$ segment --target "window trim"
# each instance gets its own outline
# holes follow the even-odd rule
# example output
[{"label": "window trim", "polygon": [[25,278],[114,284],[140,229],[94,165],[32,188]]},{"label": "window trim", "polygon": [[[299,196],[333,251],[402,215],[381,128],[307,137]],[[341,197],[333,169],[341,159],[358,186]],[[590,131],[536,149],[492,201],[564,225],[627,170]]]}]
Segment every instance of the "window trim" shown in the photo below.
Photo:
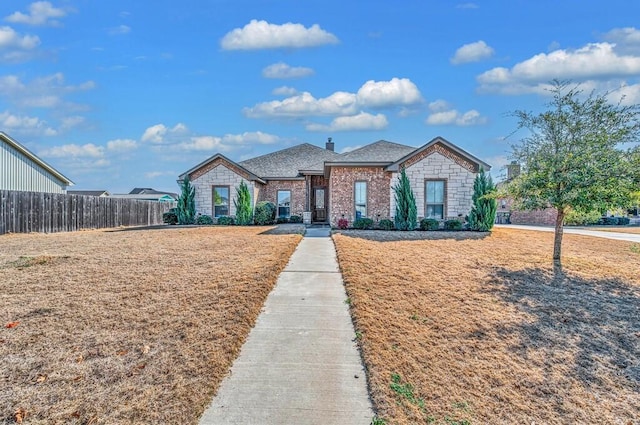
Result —
[{"label": "window trim", "polygon": [[[441,220],[446,220],[447,216],[447,209],[448,187],[448,179],[444,178],[426,178],[424,181],[424,217],[428,219],[427,210],[429,205],[442,205],[443,209],[442,216]],[[443,182],[443,199],[442,203],[428,203],[427,184],[430,182]]]},{"label": "window trim", "polygon": [[[231,189],[229,185],[212,185],[212,217],[215,218],[231,215]],[[227,215],[216,215],[216,199],[215,194],[216,188],[226,188],[228,192],[227,203]]]},{"label": "window trim", "polygon": [[[292,193],[292,189],[277,189],[276,192],[276,199],[277,217],[275,218],[282,218],[280,217],[289,218],[291,215]],[[284,215],[284,216],[280,215],[280,210],[279,193],[281,193],[282,192],[289,192],[289,200],[288,215]],[[284,208],[288,208],[286,207],[281,207]]]},{"label": "window trim", "polygon": [[369,190],[368,185],[368,181],[364,180],[355,180],[353,187],[353,191],[354,199],[353,197],[354,217],[354,221],[357,217],[357,206],[362,204],[357,203],[357,192],[356,188],[358,183],[363,183],[365,190],[364,208],[365,214],[359,218],[364,218],[368,217],[368,213],[369,195],[368,197]]}]

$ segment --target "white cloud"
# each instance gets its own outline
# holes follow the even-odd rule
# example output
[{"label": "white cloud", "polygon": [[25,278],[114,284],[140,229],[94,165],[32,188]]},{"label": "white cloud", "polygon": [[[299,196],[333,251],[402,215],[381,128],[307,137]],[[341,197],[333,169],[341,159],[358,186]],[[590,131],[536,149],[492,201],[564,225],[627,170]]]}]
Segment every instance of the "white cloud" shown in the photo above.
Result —
[{"label": "white cloud", "polygon": [[461,9],[478,9],[479,7],[477,4],[469,2],[465,3],[463,3],[456,5],[456,8]]},{"label": "white cloud", "polygon": [[108,33],[110,35],[123,35],[127,34],[131,32],[131,28],[129,26],[125,25],[120,25],[116,27],[109,28]]},{"label": "white cloud", "polygon": [[345,131],[359,131],[380,130],[385,129],[388,125],[388,121],[385,115],[381,114],[374,115],[364,112],[360,112],[359,114],[350,116],[343,116],[333,119],[329,125],[315,124],[308,124],[305,128],[309,131],[334,132]]},{"label": "white cloud", "polygon": [[68,116],[70,117],[65,117],[61,119],[61,129],[63,130],[67,130],[76,127],[85,122],[85,118],[81,116]]},{"label": "white cloud", "polygon": [[29,50],[37,47],[40,43],[39,37],[35,36],[28,35],[22,36],[15,31],[14,29],[8,26],[0,27],[0,49],[16,48],[21,49]]},{"label": "white cloud", "polygon": [[581,48],[574,50],[557,50],[547,54],[541,53],[515,65],[511,68],[497,67],[485,72],[476,78],[480,85],[479,90],[483,92],[494,92],[506,94],[541,93],[548,87],[548,82],[553,79],[567,79],[579,81],[632,77],[637,77],[640,73],[640,56],[620,55],[614,49],[615,45],[607,42],[591,43]]},{"label": "white cloud", "polygon": [[603,35],[602,39],[615,45],[615,50],[621,54],[632,54],[636,55],[640,54],[640,31],[634,27],[627,27],[623,28],[615,28]]},{"label": "white cloud", "polygon": [[136,141],[131,139],[116,139],[107,142],[107,150],[113,152],[126,152],[130,151],[135,150],[138,146]]},{"label": "white cloud", "polygon": [[358,145],[354,146],[348,146],[343,148],[338,152],[341,154],[353,151],[362,147],[362,145]]},{"label": "white cloud", "polygon": [[298,90],[294,88],[286,86],[280,86],[282,87],[275,88],[272,92],[273,95],[286,96],[292,96],[298,94]]},{"label": "white cloud", "polygon": [[30,4],[28,14],[17,11],[5,18],[8,22],[25,24],[37,26],[49,25],[52,26],[57,26],[61,25],[59,21],[53,18],[61,18],[67,15],[68,10],[56,8],[48,1],[38,1]]},{"label": "white cloud", "polygon": [[470,110],[464,113],[461,113],[457,110],[453,108],[451,104],[441,99],[429,103],[429,109],[431,113],[427,118],[425,122],[429,125],[444,125],[467,126],[481,125],[487,123],[487,118],[482,116],[477,110]]},{"label": "white cloud", "polygon": [[0,113],[0,128],[10,132],[33,135],[49,136],[53,136],[57,135],[57,131],[49,126],[45,121],[43,121],[36,117],[14,115],[7,111]]},{"label": "white cloud", "polygon": [[184,151],[209,151],[213,152],[218,151],[226,152],[231,151],[240,147],[256,144],[273,144],[279,142],[280,137],[259,131],[257,132],[247,132],[239,134],[226,134],[222,137],[214,136],[192,136],[189,140],[176,145],[176,149]]},{"label": "white cloud", "polygon": [[451,63],[455,65],[473,62],[478,62],[491,57],[494,53],[494,49],[486,44],[482,39],[478,41],[464,45],[457,49],[454,55],[450,60]]},{"label": "white cloud", "polygon": [[389,81],[377,81],[369,80],[358,90],[357,95],[359,104],[366,107],[379,108],[414,105],[419,103],[423,100],[420,92],[417,87],[410,79],[404,78],[394,78]]},{"label": "white cloud", "polygon": [[72,157],[73,158],[103,158],[105,151],[104,147],[96,145],[92,143],[82,145],[74,144],[67,144],[65,145],[52,147],[39,152],[43,157],[60,158]]},{"label": "white cloud", "polygon": [[0,95],[5,97],[15,104],[21,107],[34,108],[59,108],[77,109],[81,107],[69,102],[65,102],[63,98],[71,93],[90,90],[95,87],[95,82],[89,81],[76,85],[70,85],[65,83],[65,79],[63,73],[57,73],[51,75],[37,78],[27,83],[22,82],[19,77],[12,75],[8,75],[0,77]]},{"label": "white cloud", "polygon": [[376,109],[409,106],[416,105],[423,101],[420,91],[411,80],[404,78],[394,78],[389,81],[368,81],[360,87],[357,93],[338,91],[325,98],[315,98],[310,92],[303,92],[284,99],[260,103],[243,109],[245,115],[252,118],[273,117],[336,116],[356,115],[364,108],[372,108]]},{"label": "white cloud", "polygon": [[188,133],[188,129],[183,123],[178,123],[173,128],[169,128],[162,124],[153,125],[145,130],[141,138],[142,142],[148,142],[154,144],[162,144],[174,142],[176,138],[180,138]]},{"label": "white cloud", "polygon": [[314,70],[310,68],[306,67],[292,67],[284,62],[280,62],[268,66],[263,69],[262,72],[263,77],[267,78],[276,79],[285,79],[306,77],[314,74]]},{"label": "white cloud", "polygon": [[242,28],[238,28],[234,29],[225,35],[221,41],[221,47],[225,50],[247,50],[281,48],[297,48],[310,47],[328,44],[335,44],[339,42],[338,38],[334,35],[320,28],[316,23],[307,29],[301,24],[287,23],[280,25],[269,23],[263,20],[259,21],[254,19]]}]

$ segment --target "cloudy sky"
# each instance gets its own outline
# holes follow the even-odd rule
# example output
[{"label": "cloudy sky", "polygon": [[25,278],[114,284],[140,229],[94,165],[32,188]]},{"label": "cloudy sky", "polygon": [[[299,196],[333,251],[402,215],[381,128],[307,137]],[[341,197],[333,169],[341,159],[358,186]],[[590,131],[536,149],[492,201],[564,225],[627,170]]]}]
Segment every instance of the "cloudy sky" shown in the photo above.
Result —
[{"label": "cloudy sky", "polygon": [[49,1],[0,1],[0,128],[36,153],[76,183],[75,189],[107,189],[114,193],[127,192],[135,186],[177,191],[176,176],[217,152],[238,161],[303,142],[324,146],[327,137],[332,137],[339,152],[383,139],[417,147],[440,135],[493,165],[495,176],[507,161],[511,143],[517,142],[516,123],[508,113],[516,109],[540,110],[548,99],[546,89],[551,78],[569,79],[582,83],[586,90],[608,90],[615,101],[625,95],[623,102],[640,104],[640,2],[636,0],[589,0],[537,1],[524,0],[432,1],[315,1],[176,0],[137,1],[53,0]]}]

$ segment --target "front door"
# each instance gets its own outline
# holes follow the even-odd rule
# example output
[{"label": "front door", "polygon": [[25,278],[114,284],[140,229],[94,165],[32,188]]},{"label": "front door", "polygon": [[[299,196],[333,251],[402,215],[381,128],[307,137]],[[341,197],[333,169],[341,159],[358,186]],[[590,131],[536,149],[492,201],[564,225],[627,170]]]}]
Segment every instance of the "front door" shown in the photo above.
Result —
[{"label": "front door", "polygon": [[312,221],[315,222],[326,222],[327,218],[326,201],[327,194],[326,187],[315,187],[313,190],[313,195],[312,204],[313,202]]}]

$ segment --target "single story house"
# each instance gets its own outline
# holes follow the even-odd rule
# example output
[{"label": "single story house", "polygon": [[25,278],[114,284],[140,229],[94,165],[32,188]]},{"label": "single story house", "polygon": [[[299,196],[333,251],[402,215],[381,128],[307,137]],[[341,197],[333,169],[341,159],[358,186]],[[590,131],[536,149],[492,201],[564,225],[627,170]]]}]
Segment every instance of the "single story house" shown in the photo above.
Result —
[{"label": "single story house", "polygon": [[74,184],[72,181],[30,151],[25,147],[5,133],[0,130],[0,190],[58,193],[66,193],[67,187]]},{"label": "single story house", "polygon": [[67,194],[72,195],[91,196],[100,197],[106,197],[110,196],[110,193],[106,190],[69,190],[68,189]]},{"label": "single story house", "polygon": [[414,192],[419,218],[428,217],[442,220],[466,216],[471,209],[474,180],[481,167],[488,172],[491,166],[441,137],[437,137],[418,148],[382,140],[340,155],[334,151],[334,144],[330,138],[324,149],[307,143],[302,144],[239,162],[232,161],[219,152],[180,175],[178,184],[188,177],[195,188],[195,201],[197,213],[218,217],[235,215],[236,190],[243,181],[248,185],[254,207],[257,201],[269,201],[275,204],[280,218],[295,215],[306,216],[312,223],[327,223],[335,226],[340,218],[345,218],[351,223],[358,217],[367,217],[376,221],[395,216],[394,186],[398,183],[400,170],[404,167]]}]

